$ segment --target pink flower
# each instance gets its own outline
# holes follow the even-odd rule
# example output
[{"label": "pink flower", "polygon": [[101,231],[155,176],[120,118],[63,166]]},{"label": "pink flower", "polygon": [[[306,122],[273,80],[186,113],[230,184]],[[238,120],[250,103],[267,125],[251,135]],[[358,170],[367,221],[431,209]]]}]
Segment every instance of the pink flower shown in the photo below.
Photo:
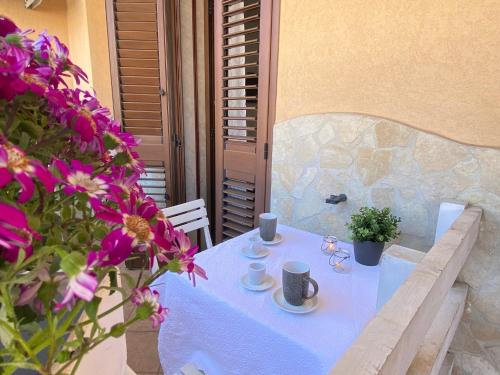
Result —
[{"label": "pink flower", "polygon": [[121,131],[121,124],[117,121],[110,121],[108,125],[108,129],[104,133],[104,137],[109,137],[111,142],[115,144],[113,148],[109,148],[118,152],[128,150],[138,146],[141,140],[135,138],[132,134]]},{"label": "pink flower", "polygon": [[41,239],[40,235],[29,227],[26,216],[23,211],[4,203],[0,203],[0,256],[9,262],[16,262],[20,249],[24,250],[26,258],[32,255],[32,242],[33,238],[37,239]]},{"label": "pink flower", "polygon": [[123,234],[122,229],[119,228],[112,231],[105,236],[101,242],[101,248],[97,253],[98,265],[103,267],[105,266],[118,265],[128,258],[133,249],[133,238]]},{"label": "pink flower", "polygon": [[191,242],[188,236],[181,230],[179,231],[175,231],[175,239],[172,244],[172,250],[175,251],[176,257],[179,262],[181,271],[187,272],[191,278],[192,275],[193,284],[196,285],[195,274],[202,278],[206,280],[207,278],[206,273],[201,267],[197,266],[194,262],[194,257],[198,250],[198,246],[192,246]]},{"label": "pink flower", "polygon": [[0,36],[3,37],[7,36],[9,34],[15,33],[20,31],[16,24],[14,23],[9,19],[5,17],[1,16],[0,19]]},{"label": "pink flower", "polygon": [[73,275],[70,275],[69,278],[65,293],[61,302],[56,304],[55,310],[57,311],[65,307],[69,307],[73,306],[77,298],[86,301],[91,301],[93,298],[98,286],[98,281],[95,274],[90,269],[96,262],[96,253],[90,253],[87,260],[87,265],[80,268],[79,272]]},{"label": "pink flower", "polygon": [[127,258],[134,249],[142,251],[149,251],[150,255],[150,262],[152,263],[154,235],[152,225],[158,212],[156,205],[152,199],[148,197],[140,197],[138,191],[132,191],[127,201],[120,199],[116,199],[119,209],[119,211],[104,205],[96,208],[96,217],[111,223],[119,225],[118,227],[106,235],[101,244],[101,248],[98,253],[100,261],[102,265],[117,265]]},{"label": "pink flower", "polygon": [[21,79],[17,83],[17,88],[19,93],[30,91],[41,97],[44,95],[49,86],[49,81],[46,76],[51,74],[51,69],[44,67],[35,68],[27,67],[21,75]]},{"label": "pink flower", "polygon": [[61,160],[56,160],[54,163],[61,173],[65,180],[64,182],[65,186],[63,190],[65,194],[70,195],[74,194],[76,192],[86,193],[91,199],[91,203],[99,205],[98,197],[107,195],[109,187],[109,178],[106,176],[101,174],[93,175],[93,167],[90,165],[84,164],[77,160],[73,160],[71,163],[71,169],[67,164]]},{"label": "pink flower", "polygon": [[53,192],[56,180],[48,170],[47,168],[43,167],[39,161],[31,159],[19,148],[11,144],[4,144],[0,146],[0,188],[6,186],[14,179],[20,184],[21,188],[19,196],[19,202],[24,203],[32,197],[34,190],[34,184],[33,179],[36,178],[42,183],[48,192]]},{"label": "pink flower", "polygon": [[79,89],[63,89],[66,101],[66,107],[58,116],[62,122],[79,134],[81,138],[84,142],[92,142],[95,135],[100,134],[108,127],[110,113],[108,109],[101,106],[97,99],[87,91],[83,91]]},{"label": "pink flower", "polygon": [[132,247],[139,246],[145,248],[149,247],[151,242],[154,238],[152,227],[152,220],[156,218],[158,208],[152,199],[148,197],[140,197],[138,192],[132,191],[128,200],[116,199],[120,210],[116,210],[107,206],[103,206],[96,213],[97,217],[108,222],[121,225],[122,227],[121,231],[122,235],[132,238]]},{"label": "pink flower", "polygon": [[190,278],[193,277],[193,284],[196,284],[195,276],[197,275],[203,279],[207,279],[205,271],[194,263],[195,258],[194,257],[198,250],[198,246],[193,246],[188,236],[181,230],[179,231],[175,230],[169,222],[163,219],[159,219],[155,228],[155,242],[158,249],[156,256],[159,263],[168,263],[174,260],[178,262],[179,268],[179,272],[187,272]]},{"label": "pink flower", "polygon": [[33,44],[33,49],[37,61],[41,64],[50,67],[52,71],[51,78],[51,82],[55,88],[60,84],[68,86],[63,77],[68,77],[67,71],[73,76],[77,84],[82,80],[88,83],[88,79],[85,73],[69,59],[69,52],[67,48],[57,37],[48,35],[46,32],[42,32]]},{"label": "pink flower", "polygon": [[134,289],[131,299],[132,303],[138,306],[146,306],[150,308],[152,313],[149,318],[153,323],[153,328],[158,327],[165,319],[165,317],[168,313],[168,308],[163,307],[158,303],[159,294],[156,290],[152,291],[147,287]]},{"label": "pink flower", "polygon": [[[50,276],[47,268],[43,268],[38,272],[37,279],[33,283],[25,285],[21,285],[20,288],[21,292],[18,298],[15,303],[15,305],[20,306],[28,304],[35,301],[36,296],[38,291],[44,282],[50,282]],[[57,282],[60,278],[60,276],[57,276]]]},{"label": "pink flower", "polygon": [[129,197],[132,191],[136,191],[140,188],[137,184],[138,179],[139,181],[140,175],[132,171],[123,166],[112,166],[110,178],[113,182],[111,189],[115,197],[120,197],[124,194]]}]

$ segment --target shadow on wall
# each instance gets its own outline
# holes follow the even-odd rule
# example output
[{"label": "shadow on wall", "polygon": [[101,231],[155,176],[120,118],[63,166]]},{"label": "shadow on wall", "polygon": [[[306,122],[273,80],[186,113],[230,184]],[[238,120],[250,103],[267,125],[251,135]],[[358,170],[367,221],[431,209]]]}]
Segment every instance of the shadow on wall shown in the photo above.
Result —
[{"label": "shadow on wall", "polygon": [[[276,124],[274,128],[272,170],[271,210],[277,214],[282,223],[324,235],[333,234],[344,240],[348,240],[348,234],[344,224],[349,220],[350,215],[362,206],[391,207],[395,214],[402,217],[401,229],[402,233],[398,241],[401,245],[424,251],[432,247],[440,202],[447,200],[457,200],[480,206],[484,211],[481,233],[478,242],[461,274],[462,279],[471,286],[472,311],[463,321],[483,322],[485,326],[474,324],[460,333],[469,335],[462,346],[454,349],[463,354],[460,358],[463,368],[487,358],[500,369],[500,277],[498,271],[500,265],[500,150],[465,145],[388,120],[369,116],[349,114],[319,114],[299,117]],[[348,200],[337,205],[326,204],[325,200],[331,194],[346,193]],[[473,332],[486,327],[495,334],[485,337],[484,332]],[[479,345],[465,347],[467,342]]]}]

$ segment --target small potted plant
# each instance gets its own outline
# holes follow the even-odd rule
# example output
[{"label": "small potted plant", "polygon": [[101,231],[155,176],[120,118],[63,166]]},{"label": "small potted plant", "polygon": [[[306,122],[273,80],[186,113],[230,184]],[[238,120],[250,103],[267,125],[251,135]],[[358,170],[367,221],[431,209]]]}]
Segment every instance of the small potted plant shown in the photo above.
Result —
[{"label": "small potted plant", "polygon": [[400,233],[398,230],[398,223],[401,222],[401,218],[394,216],[389,208],[378,209],[374,207],[362,207],[359,212],[351,216],[351,222],[346,224],[347,228],[351,231],[351,237],[353,241],[355,258],[358,263],[368,266],[374,266],[378,264],[386,242],[395,239]]}]

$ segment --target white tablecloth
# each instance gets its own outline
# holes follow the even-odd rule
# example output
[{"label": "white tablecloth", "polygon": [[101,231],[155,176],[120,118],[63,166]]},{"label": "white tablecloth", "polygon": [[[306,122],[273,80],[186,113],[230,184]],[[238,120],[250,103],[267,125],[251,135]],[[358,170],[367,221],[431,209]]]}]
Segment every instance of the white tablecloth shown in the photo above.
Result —
[{"label": "white tablecloth", "polygon": [[[339,274],[333,271],[328,263],[328,257],[320,252],[321,236],[282,225],[278,225],[278,230],[284,237],[283,243],[268,248],[272,251],[269,256],[260,260],[266,263],[268,273],[277,281],[273,288],[264,292],[250,292],[241,287],[239,281],[252,260],[244,257],[240,251],[254,231],[228,241],[197,255],[196,262],[206,270],[209,280],[198,280],[197,286],[193,287],[186,275],[166,274],[158,280],[158,289],[162,294],[162,304],[170,308],[170,314],[160,328],[158,345],[160,360],[165,373],[170,375],[189,362],[193,362],[208,375],[246,375],[269,374],[304,375],[325,374],[335,363],[355,339],[366,324],[375,315],[375,310],[379,268],[361,266],[353,261],[353,271],[349,274]],[[281,310],[273,302],[272,293],[281,286],[281,271],[283,263],[290,260],[298,260],[308,263],[311,268],[311,275],[319,284],[319,307],[312,313],[305,315],[294,315]],[[351,245],[343,244],[345,248],[352,249]]]}]

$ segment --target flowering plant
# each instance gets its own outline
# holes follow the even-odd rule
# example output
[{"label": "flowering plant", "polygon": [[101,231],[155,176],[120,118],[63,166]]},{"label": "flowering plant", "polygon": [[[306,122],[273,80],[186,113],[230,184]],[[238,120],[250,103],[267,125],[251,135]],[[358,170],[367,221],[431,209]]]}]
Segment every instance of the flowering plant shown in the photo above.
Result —
[{"label": "flowering plant", "polygon": [[[151,198],[147,197],[137,183],[143,167],[134,148],[139,143],[132,135],[122,132],[119,124],[92,94],[79,88],[80,81],[88,81],[85,73],[68,58],[68,49],[57,38],[43,33],[34,41],[28,37],[30,31],[21,31],[11,20],[0,17],[0,340],[0,373],[9,374],[20,368],[32,369],[42,374],[74,373],[82,357],[90,350],[108,338],[121,336],[134,321],[150,318],[155,327],[163,321],[168,310],[160,305],[158,292],[147,287],[163,272],[187,272],[194,281],[195,274],[205,278],[204,271],[193,263],[197,249],[183,232],[175,230]],[[163,267],[145,280],[138,280],[130,295],[124,295],[123,302],[105,311],[99,308],[103,293],[126,292],[117,283],[117,267],[136,251],[144,252],[150,268],[156,255]],[[128,301],[137,307],[128,321],[119,323],[108,329],[101,327],[99,320]],[[76,88],[70,88],[67,83],[72,78],[76,81]]]}]

